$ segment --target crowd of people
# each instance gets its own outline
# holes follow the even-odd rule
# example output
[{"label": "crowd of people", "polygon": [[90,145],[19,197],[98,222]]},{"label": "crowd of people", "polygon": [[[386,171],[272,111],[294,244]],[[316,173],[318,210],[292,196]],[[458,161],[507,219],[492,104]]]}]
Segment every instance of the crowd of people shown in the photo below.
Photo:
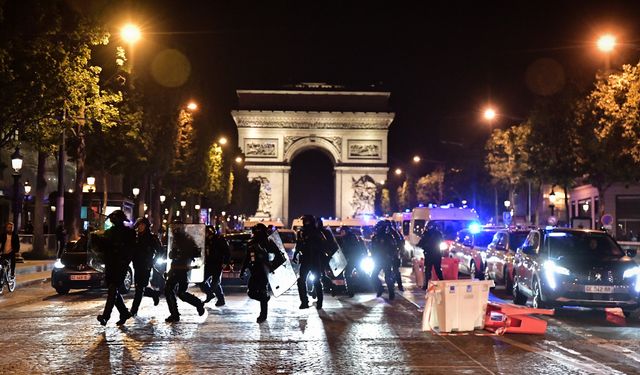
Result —
[{"label": "crowd of people", "polygon": [[[313,289],[316,309],[323,309],[324,290],[332,287],[330,266],[331,260],[338,251],[342,251],[344,269],[342,275],[348,296],[353,297],[358,290],[358,281],[371,283],[379,298],[386,291],[380,279],[380,272],[384,271],[384,277],[389,300],[394,300],[396,283],[399,290],[403,290],[400,269],[401,262],[400,253],[405,240],[390,220],[381,220],[375,227],[370,246],[370,251],[374,266],[370,275],[362,272],[361,262],[370,255],[361,237],[346,227],[341,228],[338,240],[331,230],[323,226],[322,220],[311,215],[303,215],[301,229],[296,233],[297,239],[292,262],[299,265],[297,284],[301,309],[310,308],[308,287]],[[103,238],[105,276],[108,292],[103,312],[97,318],[101,325],[107,325],[115,305],[120,315],[116,324],[121,325],[137,314],[143,296],[151,297],[155,306],[159,305],[160,291],[149,287],[152,268],[163,248],[158,236],[152,233],[149,219],[139,218],[131,228],[124,224],[128,221],[123,211],[119,210],[108,215],[113,226],[105,231]],[[173,241],[167,261],[171,264],[165,276],[164,294],[170,314],[166,319],[167,323],[180,321],[177,298],[195,307],[199,315],[204,315],[206,304],[215,298],[217,307],[225,306],[225,298],[221,285],[223,269],[230,261],[230,250],[227,241],[212,228],[208,228],[206,237],[205,276],[201,288],[207,297],[202,301],[188,291],[188,275],[193,259],[201,255],[200,250],[190,237],[177,227],[172,231]],[[240,271],[241,279],[249,271],[247,293],[250,298],[260,302],[260,313],[256,322],[261,323],[267,319],[268,303],[270,299],[269,274],[287,261],[287,255],[270,237],[272,231],[263,224],[259,223],[252,228],[244,261]],[[442,238],[437,229],[431,226],[426,232],[420,244],[425,251],[425,261],[429,270],[428,281],[432,265],[441,279],[439,244]],[[135,294],[130,310],[126,306],[120,292],[130,262],[134,268]]]}]

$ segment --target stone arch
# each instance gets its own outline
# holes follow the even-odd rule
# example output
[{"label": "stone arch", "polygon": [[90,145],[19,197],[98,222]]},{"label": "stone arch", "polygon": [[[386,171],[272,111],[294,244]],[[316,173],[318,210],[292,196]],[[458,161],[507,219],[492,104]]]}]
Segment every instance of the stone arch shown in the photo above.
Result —
[{"label": "stone arch", "polygon": [[300,137],[290,140],[291,143],[285,146],[284,159],[285,162],[290,164],[294,157],[300,153],[309,149],[316,149],[320,150],[329,156],[334,165],[341,163],[341,152],[340,145],[335,143],[340,143],[340,139],[328,139],[324,137],[320,137],[313,135],[304,137]]}]

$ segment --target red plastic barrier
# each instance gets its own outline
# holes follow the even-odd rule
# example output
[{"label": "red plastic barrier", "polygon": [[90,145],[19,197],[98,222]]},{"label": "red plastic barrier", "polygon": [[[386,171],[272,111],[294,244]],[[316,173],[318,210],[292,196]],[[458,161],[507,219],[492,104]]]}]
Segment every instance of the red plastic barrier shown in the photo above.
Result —
[{"label": "red plastic barrier", "polygon": [[[459,264],[459,259],[456,258],[442,257],[441,262],[441,267],[444,279],[447,280],[458,280]],[[435,270],[436,269],[432,269],[432,273],[431,280],[438,280]]]},{"label": "red plastic barrier", "polygon": [[485,319],[485,329],[499,334],[510,333],[535,334],[545,334],[548,323],[544,320],[527,315],[530,314],[553,315],[554,309],[536,309],[518,305],[488,302]]}]

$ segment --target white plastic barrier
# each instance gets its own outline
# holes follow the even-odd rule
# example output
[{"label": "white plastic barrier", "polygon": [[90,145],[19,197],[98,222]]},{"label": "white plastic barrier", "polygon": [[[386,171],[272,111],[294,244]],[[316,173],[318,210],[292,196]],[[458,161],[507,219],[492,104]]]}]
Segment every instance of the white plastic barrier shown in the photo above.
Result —
[{"label": "white plastic barrier", "polygon": [[488,299],[489,289],[494,286],[493,280],[446,280],[442,281],[430,281],[426,297],[426,302],[423,314],[422,331],[429,331],[437,328],[441,332],[449,332],[456,331],[461,332],[484,328],[485,317]]}]

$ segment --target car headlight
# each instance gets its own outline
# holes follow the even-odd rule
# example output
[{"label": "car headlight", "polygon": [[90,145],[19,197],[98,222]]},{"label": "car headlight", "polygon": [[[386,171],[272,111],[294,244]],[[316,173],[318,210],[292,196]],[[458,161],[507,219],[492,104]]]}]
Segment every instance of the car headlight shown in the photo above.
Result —
[{"label": "car headlight", "polygon": [[314,282],[316,279],[316,277],[314,273],[309,273],[308,276],[309,281]]},{"label": "car headlight", "polygon": [[445,242],[441,242],[439,246],[440,251],[447,251],[449,249],[449,245]]},{"label": "car headlight", "polygon": [[551,289],[556,289],[557,285],[555,276],[556,274],[568,276],[570,272],[567,268],[557,265],[554,261],[548,260],[543,264],[545,276],[548,284]]},{"label": "car headlight", "polygon": [[167,262],[166,258],[162,257],[158,257],[160,258],[157,258],[155,263],[158,265],[166,264]]},{"label": "car headlight", "polygon": [[61,269],[65,267],[65,265],[61,262],[60,258],[59,260],[58,258],[54,264],[54,268],[59,269]]},{"label": "car headlight", "polygon": [[368,256],[363,259],[362,259],[360,263],[360,267],[365,273],[370,274],[372,273],[375,267],[375,263],[373,259]]},{"label": "car headlight", "polygon": [[623,276],[624,279],[629,278],[640,275],[640,267],[634,267],[624,271]]},{"label": "car headlight", "polygon": [[413,250],[413,246],[407,241],[405,241],[404,244],[404,249],[407,251],[411,251]]}]

